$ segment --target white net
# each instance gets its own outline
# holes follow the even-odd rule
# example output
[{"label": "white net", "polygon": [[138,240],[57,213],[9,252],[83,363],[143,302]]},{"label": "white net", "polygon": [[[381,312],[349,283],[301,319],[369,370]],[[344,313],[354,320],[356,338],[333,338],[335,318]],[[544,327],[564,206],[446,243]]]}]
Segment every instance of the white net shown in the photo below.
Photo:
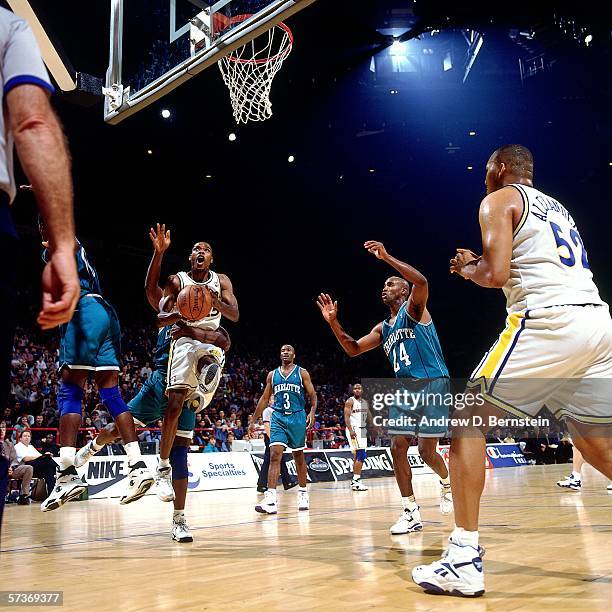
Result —
[{"label": "white net", "polygon": [[229,90],[234,119],[238,123],[246,123],[250,121],[263,121],[272,117],[272,105],[270,99],[270,93],[273,80],[285,60],[291,52],[293,40],[291,32],[285,24],[281,23],[219,60],[218,64],[225,83]]}]

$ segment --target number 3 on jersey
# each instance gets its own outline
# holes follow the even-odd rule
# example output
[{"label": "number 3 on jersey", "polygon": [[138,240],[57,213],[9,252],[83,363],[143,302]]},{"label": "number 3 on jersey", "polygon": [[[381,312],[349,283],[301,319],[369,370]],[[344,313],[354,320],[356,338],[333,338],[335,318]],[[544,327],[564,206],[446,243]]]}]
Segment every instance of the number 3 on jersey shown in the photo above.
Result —
[{"label": "number 3 on jersey", "polygon": [[[566,247],[568,256],[565,256],[559,253],[560,262],[569,267],[573,267],[576,262],[574,251],[570,244],[563,236],[561,227],[550,220],[550,225],[553,232],[558,251],[562,247]],[[590,270],[590,268],[585,247],[579,234],[575,229],[571,229],[568,235],[575,247],[580,247],[581,251],[581,261],[583,268]]]},{"label": "number 3 on jersey", "polygon": [[[409,356],[406,351],[404,344],[400,342],[399,347],[399,358],[403,363],[407,368],[411,363]],[[397,358],[397,344],[393,349],[393,364],[394,372],[396,373],[400,370],[401,366]]]},{"label": "number 3 on jersey", "polygon": [[289,393],[283,393],[283,399],[284,397],[283,406],[286,410],[289,410],[291,407],[290,397]]}]

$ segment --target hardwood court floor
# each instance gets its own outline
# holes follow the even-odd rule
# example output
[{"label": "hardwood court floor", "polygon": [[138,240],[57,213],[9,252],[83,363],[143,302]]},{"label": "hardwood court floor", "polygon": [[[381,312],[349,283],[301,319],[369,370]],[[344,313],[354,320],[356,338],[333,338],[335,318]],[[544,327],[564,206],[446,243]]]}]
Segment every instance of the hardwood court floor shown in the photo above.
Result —
[{"label": "hardwood court floor", "polygon": [[195,539],[194,544],[178,544],[169,539],[170,506],[151,496],[122,508],[116,499],[71,503],[56,512],[42,514],[38,507],[7,507],[0,560],[0,589],[63,590],[66,610],[283,610],[463,610],[609,610],[612,592],[612,496],[606,492],[604,478],[586,465],[582,492],[563,491],[554,485],[570,465],[498,469],[488,473],[482,513],[481,542],[488,550],[485,560],[487,594],[477,601],[425,595],[410,579],[411,566],[437,558],[452,527],[452,518],[439,515],[434,480],[424,475],[415,480],[426,528],[421,534],[391,537],[387,530],[398,515],[399,496],[392,478],[366,481],[371,490],[353,494],[346,484],[318,484],[311,486],[311,512],[297,512],[295,490],[280,496],[280,514],[260,517],[252,509],[258,497],[254,489],[190,494],[188,498],[188,517]]}]

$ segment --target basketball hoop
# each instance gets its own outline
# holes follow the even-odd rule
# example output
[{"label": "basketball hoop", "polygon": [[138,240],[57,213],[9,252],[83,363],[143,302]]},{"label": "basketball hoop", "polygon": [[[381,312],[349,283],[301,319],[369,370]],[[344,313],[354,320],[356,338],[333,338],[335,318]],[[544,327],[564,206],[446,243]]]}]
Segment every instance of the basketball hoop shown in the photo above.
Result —
[{"label": "basketball hoop", "polygon": [[[293,36],[288,26],[282,22],[221,59],[218,63],[223,79],[229,90],[234,119],[239,123],[246,123],[250,121],[263,121],[272,117],[272,105],[270,99],[270,93],[273,79],[292,50]],[[235,24],[248,19],[251,15],[247,14],[233,17],[230,23]]]}]

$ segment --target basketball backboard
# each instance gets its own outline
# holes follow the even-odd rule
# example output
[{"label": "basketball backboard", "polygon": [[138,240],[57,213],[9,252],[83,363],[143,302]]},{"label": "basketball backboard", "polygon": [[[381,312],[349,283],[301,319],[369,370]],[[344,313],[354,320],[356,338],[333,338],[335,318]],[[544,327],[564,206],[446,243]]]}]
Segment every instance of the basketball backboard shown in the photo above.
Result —
[{"label": "basketball backboard", "polygon": [[111,0],[109,63],[105,81],[105,122],[117,123],[168,93],[234,50],[315,1],[306,0]]}]

